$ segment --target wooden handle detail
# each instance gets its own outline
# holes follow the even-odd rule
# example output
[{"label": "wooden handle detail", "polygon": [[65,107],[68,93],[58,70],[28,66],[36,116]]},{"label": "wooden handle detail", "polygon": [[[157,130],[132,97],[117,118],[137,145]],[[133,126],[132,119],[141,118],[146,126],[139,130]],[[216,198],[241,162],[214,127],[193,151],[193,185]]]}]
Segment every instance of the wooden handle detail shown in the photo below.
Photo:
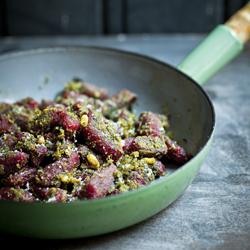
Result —
[{"label": "wooden handle detail", "polygon": [[245,6],[233,15],[225,24],[226,25],[236,32],[243,44],[246,44],[250,39],[250,2],[248,2]]}]

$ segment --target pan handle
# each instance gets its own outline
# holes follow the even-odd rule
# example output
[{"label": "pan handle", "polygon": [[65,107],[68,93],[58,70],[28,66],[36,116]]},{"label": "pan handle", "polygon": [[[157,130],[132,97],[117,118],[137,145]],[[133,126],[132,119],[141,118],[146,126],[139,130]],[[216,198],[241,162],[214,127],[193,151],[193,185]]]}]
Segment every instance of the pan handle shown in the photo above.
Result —
[{"label": "pan handle", "polygon": [[225,24],[219,25],[185,58],[177,67],[179,70],[188,75],[201,85],[202,85],[212,76],[236,56],[243,50],[244,45],[250,38],[250,1],[247,5],[240,10],[228,20]]}]

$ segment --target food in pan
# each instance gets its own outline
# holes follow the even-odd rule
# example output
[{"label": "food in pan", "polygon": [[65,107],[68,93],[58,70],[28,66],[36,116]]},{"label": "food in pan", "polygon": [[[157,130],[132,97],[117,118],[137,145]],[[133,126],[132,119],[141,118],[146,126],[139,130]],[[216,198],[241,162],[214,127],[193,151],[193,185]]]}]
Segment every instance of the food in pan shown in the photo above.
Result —
[{"label": "food in pan", "polygon": [[106,88],[100,88],[80,80],[76,79],[65,85],[64,91],[53,101],[44,100],[40,103],[29,97],[13,104],[5,103],[0,103],[0,199],[30,202],[68,202],[87,199],[94,199],[124,193],[148,184],[166,173],[162,160],[167,158],[181,165],[187,162],[192,157],[166,135],[169,124],[167,116],[146,111],[142,112],[138,117],[130,109],[137,99],[137,95],[128,90],[124,89],[111,96]]}]

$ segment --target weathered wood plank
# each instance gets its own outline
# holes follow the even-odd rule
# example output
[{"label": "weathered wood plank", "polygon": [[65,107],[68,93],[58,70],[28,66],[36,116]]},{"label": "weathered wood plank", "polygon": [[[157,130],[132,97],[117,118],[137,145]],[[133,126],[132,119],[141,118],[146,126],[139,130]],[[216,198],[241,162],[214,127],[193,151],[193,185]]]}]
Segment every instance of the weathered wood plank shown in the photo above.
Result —
[{"label": "weathered wood plank", "polygon": [[105,11],[104,15],[105,21],[105,31],[107,34],[124,33],[124,27],[125,13],[123,7],[124,1],[122,0],[104,0]]},{"label": "weathered wood plank", "polygon": [[172,32],[208,32],[214,28],[218,24],[223,22],[224,8],[224,0],[215,0],[205,1],[195,0],[191,1],[181,0],[172,1],[158,0],[127,0],[127,29],[128,33],[141,33],[145,32],[148,33],[155,32],[153,33]]},{"label": "weathered wood plank", "polygon": [[53,0],[38,0],[34,1],[30,0],[22,0],[22,2],[11,0],[6,1],[8,33],[12,36],[19,35],[56,35],[63,34],[67,35],[76,34],[99,34],[103,32],[102,0],[73,0],[69,1]]},{"label": "weathered wood plank", "polygon": [[234,13],[245,4],[249,0],[230,0],[226,1],[222,0],[192,0],[188,1],[184,0],[177,0],[173,1],[169,0],[73,0],[69,1],[65,0],[23,0],[21,5],[19,1],[11,0],[0,0],[0,36],[55,35],[107,34],[130,33],[146,33],[189,32],[210,32],[218,23],[223,23]]}]

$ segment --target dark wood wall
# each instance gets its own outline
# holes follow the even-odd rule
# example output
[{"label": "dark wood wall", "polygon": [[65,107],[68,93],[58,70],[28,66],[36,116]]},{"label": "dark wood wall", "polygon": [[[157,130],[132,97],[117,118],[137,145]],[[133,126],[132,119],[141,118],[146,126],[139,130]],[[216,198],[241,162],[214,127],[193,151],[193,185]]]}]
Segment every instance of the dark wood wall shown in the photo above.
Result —
[{"label": "dark wood wall", "polygon": [[191,32],[209,32],[218,24],[225,22],[231,15],[249,1],[247,0],[20,0],[0,0],[0,36],[7,36],[47,35],[68,35],[91,34],[143,33]]}]

